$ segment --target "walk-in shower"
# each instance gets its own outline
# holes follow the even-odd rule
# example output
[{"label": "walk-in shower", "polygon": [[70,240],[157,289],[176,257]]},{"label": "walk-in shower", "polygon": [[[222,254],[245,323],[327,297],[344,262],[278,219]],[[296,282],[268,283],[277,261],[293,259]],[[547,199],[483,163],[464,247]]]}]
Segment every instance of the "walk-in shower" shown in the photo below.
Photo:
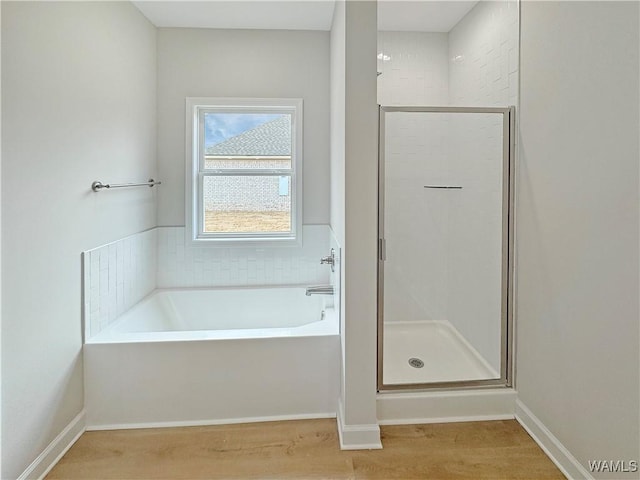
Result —
[{"label": "walk-in shower", "polygon": [[379,213],[378,385],[380,390],[502,385],[510,385],[511,380],[512,292],[513,195],[514,107],[407,107],[381,106],[380,110]]}]

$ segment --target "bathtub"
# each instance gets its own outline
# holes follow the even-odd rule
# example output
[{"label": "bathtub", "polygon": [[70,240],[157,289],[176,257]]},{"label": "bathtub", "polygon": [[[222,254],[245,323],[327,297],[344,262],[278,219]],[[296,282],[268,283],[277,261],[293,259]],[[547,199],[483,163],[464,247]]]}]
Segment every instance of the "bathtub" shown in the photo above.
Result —
[{"label": "bathtub", "polygon": [[85,384],[85,399],[88,429],[106,429],[182,425],[200,425],[286,419],[334,417],[339,393],[339,368],[340,348],[338,319],[330,296],[306,296],[302,287],[269,287],[271,288],[158,289],[118,318],[113,324],[87,339],[84,346]]},{"label": "bathtub", "polygon": [[88,339],[87,343],[113,343],[150,341],[203,340],[329,335],[338,333],[335,317],[332,313],[333,303],[325,296],[305,296],[305,288],[285,287],[272,288],[214,289],[158,289],[124,314],[112,325],[96,335]]}]

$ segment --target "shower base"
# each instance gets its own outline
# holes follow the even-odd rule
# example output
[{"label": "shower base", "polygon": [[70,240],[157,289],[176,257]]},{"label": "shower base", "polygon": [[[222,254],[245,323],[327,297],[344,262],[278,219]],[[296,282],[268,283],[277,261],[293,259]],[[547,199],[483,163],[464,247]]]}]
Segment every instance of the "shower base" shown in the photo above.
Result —
[{"label": "shower base", "polygon": [[[389,322],[384,324],[384,337],[383,380],[385,385],[412,384],[492,379],[501,377],[448,321],[412,321],[410,322]],[[424,363],[420,369],[412,365],[421,365],[416,359]]]}]

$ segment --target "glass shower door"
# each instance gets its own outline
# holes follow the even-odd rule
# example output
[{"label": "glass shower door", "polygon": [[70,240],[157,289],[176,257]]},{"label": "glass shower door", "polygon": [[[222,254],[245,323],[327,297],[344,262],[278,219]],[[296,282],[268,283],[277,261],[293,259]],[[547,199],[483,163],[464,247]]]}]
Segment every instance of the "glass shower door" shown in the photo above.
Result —
[{"label": "glass shower door", "polygon": [[380,107],[380,219],[378,381],[380,389],[454,386],[461,385],[505,384],[509,382],[508,349],[510,334],[510,209],[512,190],[510,186],[511,128],[514,110],[507,108],[418,107]]}]

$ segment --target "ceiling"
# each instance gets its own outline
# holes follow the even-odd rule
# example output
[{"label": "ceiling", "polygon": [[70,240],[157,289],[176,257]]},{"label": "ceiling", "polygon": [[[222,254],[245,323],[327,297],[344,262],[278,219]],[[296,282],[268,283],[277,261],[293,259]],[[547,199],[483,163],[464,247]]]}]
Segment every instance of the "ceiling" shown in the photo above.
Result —
[{"label": "ceiling", "polygon": [[[331,29],[332,20],[335,4],[335,0],[216,0],[192,1],[184,0],[162,1],[133,1],[133,3],[156,27],[180,27],[203,28],[238,29],[327,30]],[[394,31],[448,32],[478,2],[451,0],[447,1],[415,0],[379,0],[378,5],[378,30]]]},{"label": "ceiling", "polygon": [[134,5],[157,27],[182,27],[232,29],[272,29],[295,30],[330,30],[335,3],[333,0],[298,0],[294,1],[270,0],[211,0],[207,1],[133,1]]},{"label": "ceiling", "polygon": [[378,30],[393,31],[449,32],[479,1],[459,1],[453,0],[445,1],[381,0],[378,3]]}]

